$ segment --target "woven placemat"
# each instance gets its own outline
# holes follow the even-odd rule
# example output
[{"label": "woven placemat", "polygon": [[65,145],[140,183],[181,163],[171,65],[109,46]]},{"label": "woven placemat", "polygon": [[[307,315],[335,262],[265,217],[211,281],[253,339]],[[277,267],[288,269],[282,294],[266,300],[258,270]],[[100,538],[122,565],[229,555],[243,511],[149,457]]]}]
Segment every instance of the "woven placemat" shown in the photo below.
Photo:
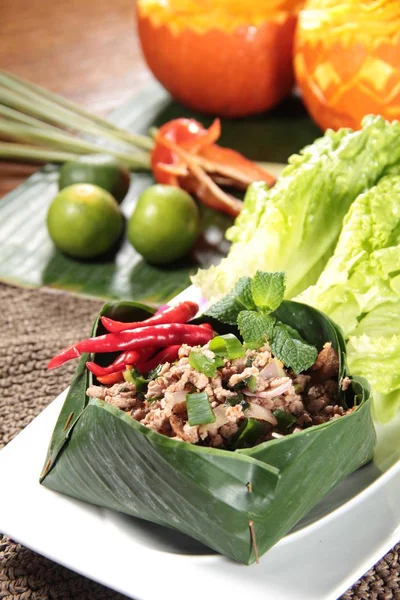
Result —
[{"label": "woven placemat", "polygon": [[[27,290],[0,284],[0,305],[2,309],[0,348],[0,449],[14,437],[62,391],[70,380],[75,368],[74,364],[68,363],[58,370],[46,372],[46,364],[55,351],[89,334],[92,323],[102,303],[96,300],[84,299],[44,289],[36,290]],[[0,600],[45,600],[49,599],[76,600],[124,600],[123,596],[112,591],[46,559],[8,538],[0,534]],[[400,543],[345,594],[342,599],[400,600]],[[7,487],[7,482],[2,482],[3,494]]]}]

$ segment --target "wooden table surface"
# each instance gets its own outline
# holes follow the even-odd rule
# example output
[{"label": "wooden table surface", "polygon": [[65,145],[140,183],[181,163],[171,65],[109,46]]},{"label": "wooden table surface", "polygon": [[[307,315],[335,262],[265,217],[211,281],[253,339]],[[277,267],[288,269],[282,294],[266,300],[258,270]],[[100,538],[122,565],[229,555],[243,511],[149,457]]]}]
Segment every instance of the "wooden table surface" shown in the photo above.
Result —
[{"label": "wooden table surface", "polygon": [[[63,95],[100,114],[104,114],[121,103],[149,81],[150,75],[141,56],[135,25],[135,0],[29,0],[0,0],[0,68],[10,71]],[[0,162],[0,197],[18,185],[38,167],[31,165]]]}]

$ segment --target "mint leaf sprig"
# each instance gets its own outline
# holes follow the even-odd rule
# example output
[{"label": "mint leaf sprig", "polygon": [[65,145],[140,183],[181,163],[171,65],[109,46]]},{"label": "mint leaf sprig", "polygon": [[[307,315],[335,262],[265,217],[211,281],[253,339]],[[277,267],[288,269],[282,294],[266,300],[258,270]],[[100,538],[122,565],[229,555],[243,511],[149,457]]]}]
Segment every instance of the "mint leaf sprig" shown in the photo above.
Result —
[{"label": "mint leaf sprig", "polygon": [[245,277],[239,279],[232,291],[208,309],[205,314],[224,323],[237,326],[247,347],[256,349],[268,342],[274,355],[297,374],[308,369],[315,363],[318,353],[317,349],[305,341],[296,330],[280,321],[271,314],[279,307],[283,300],[285,289],[285,276],[283,272],[267,272],[257,271],[253,278]]}]

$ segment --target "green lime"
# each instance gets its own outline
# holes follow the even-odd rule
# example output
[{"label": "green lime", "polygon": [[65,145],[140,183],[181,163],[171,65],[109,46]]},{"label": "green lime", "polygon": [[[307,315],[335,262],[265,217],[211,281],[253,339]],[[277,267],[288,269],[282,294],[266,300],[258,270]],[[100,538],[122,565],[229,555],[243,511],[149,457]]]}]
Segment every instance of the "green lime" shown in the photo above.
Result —
[{"label": "green lime", "polygon": [[151,186],[140,195],[135,209],[129,220],[127,230],[128,239],[134,247],[148,262],[162,264],[170,263],[186,255],[193,245],[199,232],[200,217],[198,208],[192,197],[180,188],[161,184]]},{"label": "green lime", "polygon": [[92,155],[83,156],[78,160],[65,163],[60,169],[59,176],[59,189],[61,190],[75,183],[86,183],[96,185],[108,191],[118,202],[122,202],[128,192],[130,184],[130,175],[127,169],[120,164],[115,158],[106,155],[96,154]]},{"label": "green lime", "polygon": [[123,225],[123,218],[116,200],[106,191],[97,186],[89,184],[75,184],[65,188],[55,197],[50,206],[47,215],[47,226],[50,237],[56,246],[63,252],[77,258],[92,258],[102,254],[111,248],[120,236]]}]

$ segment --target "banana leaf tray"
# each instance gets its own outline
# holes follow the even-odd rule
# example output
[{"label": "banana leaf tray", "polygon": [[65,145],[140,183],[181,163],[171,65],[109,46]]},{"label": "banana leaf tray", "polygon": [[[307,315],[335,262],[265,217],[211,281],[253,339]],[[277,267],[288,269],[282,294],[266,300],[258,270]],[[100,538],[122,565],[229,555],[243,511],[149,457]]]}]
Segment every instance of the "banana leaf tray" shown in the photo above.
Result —
[{"label": "banana leaf tray", "polygon": [[[114,510],[180,531],[221,553],[245,564],[254,562],[280,539],[336,485],[352,472],[372,459],[376,438],[370,410],[370,390],[367,382],[361,378],[353,378],[350,389],[340,394],[350,410],[345,416],[257,446],[233,451],[191,445],[162,435],[143,426],[126,413],[101,400],[89,398],[85,391],[94,382],[85,362],[96,358],[83,353],[54,430],[41,476],[42,485],[53,490],[96,505]],[[338,352],[340,362],[339,377],[341,382],[347,374],[345,342],[338,327],[324,315],[312,307],[285,300],[276,312],[278,319],[298,330],[301,336],[320,350],[328,339]],[[106,303],[95,321],[92,336],[102,333],[100,318],[103,314],[121,321],[142,320],[148,315],[145,305],[125,301]]]}]

